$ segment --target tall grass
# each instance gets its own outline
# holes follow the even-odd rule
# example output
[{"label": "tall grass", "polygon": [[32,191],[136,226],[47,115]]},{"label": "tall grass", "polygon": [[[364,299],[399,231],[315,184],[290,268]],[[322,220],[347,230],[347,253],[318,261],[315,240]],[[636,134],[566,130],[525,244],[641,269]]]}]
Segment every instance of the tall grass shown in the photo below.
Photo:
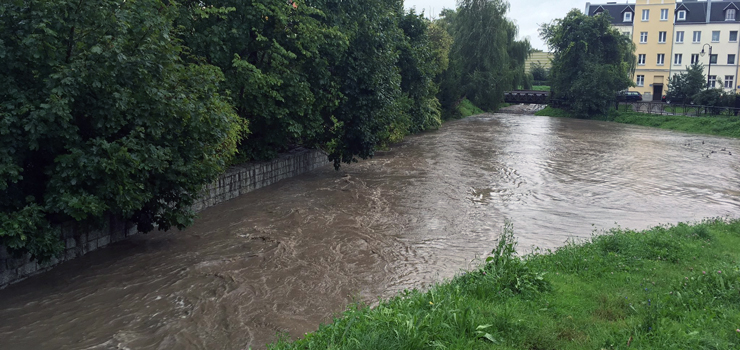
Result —
[{"label": "tall grass", "polygon": [[463,118],[474,115],[485,113],[486,112],[476,106],[470,101],[466,98],[464,98],[457,107],[459,118]]},{"label": "tall grass", "polygon": [[616,229],[583,243],[572,243],[554,251],[540,252],[521,258],[516,256],[512,226],[507,225],[497,247],[482,266],[424,291],[407,291],[372,308],[356,304],[328,324],[294,342],[283,339],[268,347],[274,349],[642,349],[740,349],[740,248],[740,220],[713,219],[690,225],[662,226],[640,232]]}]

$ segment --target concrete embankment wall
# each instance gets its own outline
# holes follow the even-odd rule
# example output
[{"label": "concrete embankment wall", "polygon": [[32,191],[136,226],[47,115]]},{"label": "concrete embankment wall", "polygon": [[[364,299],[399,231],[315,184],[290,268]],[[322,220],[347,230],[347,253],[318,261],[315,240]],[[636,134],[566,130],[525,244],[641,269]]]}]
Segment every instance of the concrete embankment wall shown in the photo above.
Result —
[{"label": "concrete embankment wall", "polygon": [[[247,163],[232,167],[212,184],[205,187],[192,209],[197,212],[232,199],[249,192],[275,183],[281,180],[296,176],[329,164],[326,154],[317,150],[303,150],[283,155],[271,161]],[[73,223],[66,224],[60,229],[65,248],[61,256],[43,264],[30,260],[30,255],[19,258],[10,256],[4,246],[0,246],[0,289],[31,276],[48,270],[62,262],[70,260],[139,233],[135,225],[110,216],[106,219],[106,223],[102,229],[96,230],[86,230]]]}]

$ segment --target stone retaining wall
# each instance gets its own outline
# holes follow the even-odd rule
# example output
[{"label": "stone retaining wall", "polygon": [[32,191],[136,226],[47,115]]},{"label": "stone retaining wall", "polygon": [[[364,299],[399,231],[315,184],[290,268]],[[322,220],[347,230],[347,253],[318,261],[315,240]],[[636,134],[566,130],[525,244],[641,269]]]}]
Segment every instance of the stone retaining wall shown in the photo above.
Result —
[{"label": "stone retaining wall", "polygon": [[[193,209],[197,212],[232,199],[249,192],[275,183],[281,180],[296,176],[329,164],[326,154],[317,150],[302,150],[283,155],[271,161],[248,163],[232,167],[216,181],[203,190],[198,201],[193,205]],[[63,226],[61,235],[65,245],[64,253],[60,257],[43,264],[31,261],[29,256],[18,258],[10,256],[4,246],[0,246],[0,289],[33,275],[49,270],[59,263],[73,259],[138,233],[136,225],[118,219],[111,216],[107,218],[105,226],[99,230],[85,230],[72,223]]]}]

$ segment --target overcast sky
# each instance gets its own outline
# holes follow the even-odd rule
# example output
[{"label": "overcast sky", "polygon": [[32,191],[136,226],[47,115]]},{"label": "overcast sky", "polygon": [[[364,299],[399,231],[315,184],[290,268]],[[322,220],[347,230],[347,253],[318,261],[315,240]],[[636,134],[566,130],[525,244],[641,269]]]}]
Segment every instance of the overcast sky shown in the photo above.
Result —
[{"label": "overcast sky", "polygon": [[[508,17],[518,24],[520,38],[528,38],[534,48],[547,50],[546,46],[540,38],[538,32],[539,24],[548,23],[554,19],[559,18],[563,18],[572,8],[576,8],[583,12],[587,1],[594,3],[605,3],[608,1],[580,0],[509,0],[510,6]],[[415,7],[420,13],[423,9],[427,17],[433,16],[438,17],[440,11],[444,8],[456,8],[456,0],[405,0],[405,6],[408,8]],[[619,3],[627,2],[624,0],[618,0]]]}]

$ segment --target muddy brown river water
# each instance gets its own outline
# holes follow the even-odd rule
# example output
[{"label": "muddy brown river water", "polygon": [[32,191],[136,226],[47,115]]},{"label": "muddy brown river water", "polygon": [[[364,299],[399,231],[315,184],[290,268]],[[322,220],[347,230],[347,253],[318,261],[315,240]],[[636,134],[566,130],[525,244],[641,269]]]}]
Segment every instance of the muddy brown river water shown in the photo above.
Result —
[{"label": "muddy brown river water", "polygon": [[740,140],[694,135],[612,123],[517,115],[499,114],[474,117],[445,124],[440,131],[414,136],[369,160],[334,171],[330,166],[265,188],[202,212],[195,225],[187,230],[134,237],[68,263],[0,291],[0,349],[261,349],[281,331],[297,337],[318,327],[353,300],[371,302],[408,288],[423,287],[471,267],[493,247],[506,219],[512,220],[522,253],[534,246],[556,248],[570,238],[587,238],[596,230],[619,226],[642,230],[653,225],[721,216],[740,217]]}]

